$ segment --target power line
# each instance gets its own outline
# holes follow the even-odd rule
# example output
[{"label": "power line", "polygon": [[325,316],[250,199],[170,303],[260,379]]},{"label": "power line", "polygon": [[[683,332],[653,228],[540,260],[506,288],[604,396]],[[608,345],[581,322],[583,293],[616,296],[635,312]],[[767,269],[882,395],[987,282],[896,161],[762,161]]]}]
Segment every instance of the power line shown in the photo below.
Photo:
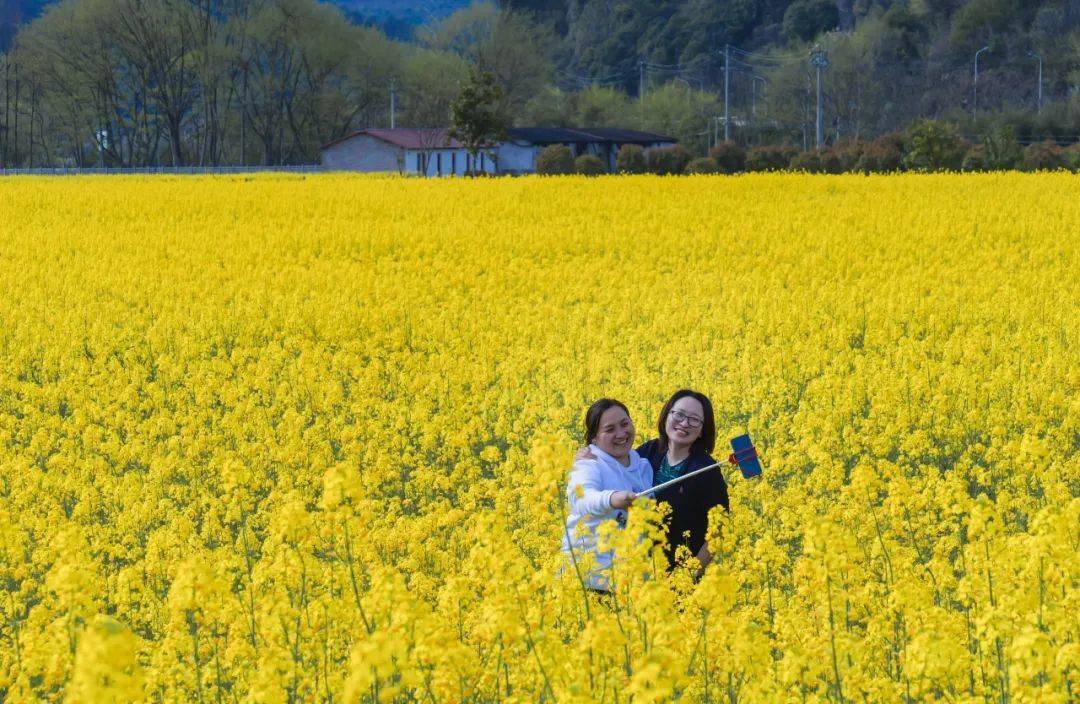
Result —
[{"label": "power line", "polygon": [[801,62],[806,60],[806,54],[785,54],[781,55],[775,54],[769,54],[747,51],[733,45],[730,46],[733,52],[765,62],[782,63],[788,63]]}]

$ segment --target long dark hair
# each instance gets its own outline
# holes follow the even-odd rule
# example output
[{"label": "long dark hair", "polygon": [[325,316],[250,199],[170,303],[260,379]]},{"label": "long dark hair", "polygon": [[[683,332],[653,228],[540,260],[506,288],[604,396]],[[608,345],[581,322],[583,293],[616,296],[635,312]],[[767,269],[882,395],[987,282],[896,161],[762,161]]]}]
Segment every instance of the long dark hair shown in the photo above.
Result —
[{"label": "long dark hair", "polygon": [[617,400],[609,398],[601,398],[592,404],[587,411],[585,417],[585,443],[589,445],[599,432],[600,421],[603,413],[613,407],[619,407],[629,416],[629,412],[625,404]]},{"label": "long dark hair", "polygon": [[673,394],[665,404],[661,410],[658,422],[658,439],[660,450],[666,453],[669,444],[669,440],[666,429],[666,420],[676,402],[685,397],[692,397],[701,404],[703,411],[703,421],[699,438],[691,446],[690,454],[711,454],[715,446],[716,433],[714,413],[713,407],[708,397],[701,393],[690,389],[680,389]]}]

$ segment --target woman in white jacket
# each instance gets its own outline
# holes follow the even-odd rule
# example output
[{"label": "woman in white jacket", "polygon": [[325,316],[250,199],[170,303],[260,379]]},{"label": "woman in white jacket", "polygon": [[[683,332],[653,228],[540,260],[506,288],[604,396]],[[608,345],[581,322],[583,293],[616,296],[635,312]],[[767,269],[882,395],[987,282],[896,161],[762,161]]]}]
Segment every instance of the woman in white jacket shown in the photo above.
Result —
[{"label": "woman in white jacket", "polygon": [[585,440],[595,458],[576,460],[570,473],[567,491],[569,508],[562,548],[568,559],[578,563],[585,554],[594,554],[594,569],[581,575],[588,589],[605,592],[610,588],[609,574],[613,555],[611,551],[597,551],[597,527],[606,521],[614,521],[625,527],[628,509],[639,493],[652,486],[653,472],[651,465],[634,450],[635,429],[625,405],[613,399],[604,398],[592,403],[585,416]]}]

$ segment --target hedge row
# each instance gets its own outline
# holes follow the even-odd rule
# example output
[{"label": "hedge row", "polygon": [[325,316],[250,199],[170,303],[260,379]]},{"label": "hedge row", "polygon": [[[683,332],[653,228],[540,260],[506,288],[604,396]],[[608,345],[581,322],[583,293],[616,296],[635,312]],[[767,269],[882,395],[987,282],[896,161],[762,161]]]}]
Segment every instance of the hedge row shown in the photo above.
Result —
[{"label": "hedge row", "polygon": [[[746,149],[733,142],[722,142],[711,150],[708,156],[694,158],[680,145],[646,151],[635,145],[625,145],[617,152],[616,169],[619,173],[691,174],[772,171],[799,171],[813,173],[883,173],[901,171],[1071,170],[1080,172],[1080,142],[1064,148],[1052,140],[1021,147],[1012,132],[1004,128],[986,134],[978,145],[960,138],[955,127],[947,123],[924,120],[916,123],[904,133],[891,133],[870,141],[851,140],[825,149],[804,152],[789,146],[765,146]],[[597,157],[586,155],[574,159],[569,147],[554,145],[543,149],[537,160],[537,172],[544,174],[599,174],[607,170]]]}]

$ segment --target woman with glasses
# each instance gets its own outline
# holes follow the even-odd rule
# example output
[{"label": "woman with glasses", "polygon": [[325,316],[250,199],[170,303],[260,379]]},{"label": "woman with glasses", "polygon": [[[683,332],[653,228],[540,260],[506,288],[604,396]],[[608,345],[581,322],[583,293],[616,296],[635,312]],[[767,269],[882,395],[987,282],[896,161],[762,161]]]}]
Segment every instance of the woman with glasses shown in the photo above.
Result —
[{"label": "woman with glasses", "polygon": [[[658,437],[643,444],[636,451],[653,466],[655,486],[717,462],[711,455],[715,445],[716,433],[713,406],[706,395],[687,389],[681,389],[673,394],[664,405],[658,420]],[[717,505],[729,510],[727,487],[721,471],[717,468],[697,475],[660,492],[655,498],[672,506],[666,551],[670,566],[674,566],[678,547],[685,546],[700,560],[702,570],[713,559],[705,539],[709,511]]]},{"label": "woman with glasses", "polygon": [[[658,437],[639,446],[635,451],[651,465],[653,472],[653,487],[717,462],[710,454],[714,450],[716,434],[713,407],[707,396],[689,389],[681,389],[673,394],[664,405],[658,420]],[[675,565],[678,548],[685,545],[700,562],[702,570],[713,559],[706,542],[708,512],[717,505],[729,510],[727,485],[719,468],[692,477],[655,495],[657,501],[668,503],[672,509],[668,525],[666,553],[671,567]],[[579,459],[594,457],[587,447],[577,454]]]}]

